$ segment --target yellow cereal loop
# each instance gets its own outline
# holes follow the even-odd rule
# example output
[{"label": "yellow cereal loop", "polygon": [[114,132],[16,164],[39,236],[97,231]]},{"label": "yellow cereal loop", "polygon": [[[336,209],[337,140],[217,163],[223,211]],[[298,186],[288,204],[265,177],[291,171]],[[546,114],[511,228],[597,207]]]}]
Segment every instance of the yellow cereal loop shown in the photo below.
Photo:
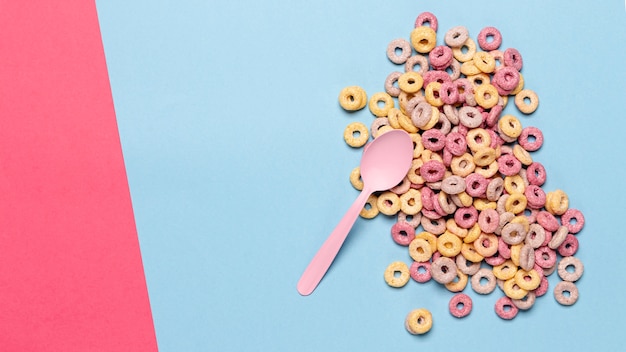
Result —
[{"label": "yellow cereal loop", "polygon": [[406,132],[411,133],[417,133],[419,130],[413,123],[411,119],[406,115],[404,113],[400,113],[398,116],[398,121],[402,130],[403,128]]},{"label": "yellow cereal loop", "polygon": [[405,263],[400,261],[396,261],[391,263],[386,269],[384,273],[384,278],[386,282],[389,286],[397,288],[405,286],[408,282],[410,278],[409,268]]},{"label": "yellow cereal loop", "polygon": [[460,71],[463,74],[468,77],[470,77],[481,73],[481,72],[475,65],[473,61],[466,61],[461,64]]},{"label": "yellow cereal loop", "polygon": [[347,144],[351,147],[357,148],[362,146],[366,144],[369,138],[369,132],[367,127],[363,123],[359,122],[350,123],[345,129],[343,137]]},{"label": "yellow cereal loop", "polygon": [[465,259],[471,262],[478,263],[483,262],[481,261],[485,258],[477,252],[476,251],[474,246],[473,243],[462,243],[461,252],[461,253]]},{"label": "yellow cereal loop", "polygon": [[[369,101],[369,108],[372,114],[378,117],[386,117],[390,109],[394,107],[394,102],[392,97],[388,93],[384,92],[379,92],[372,95]],[[382,106],[379,105],[382,104]]]},{"label": "yellow cereal loop", "polygon": [[493,273],[498,279],[503,280],[508,280],[514,278],[515,274],[518,270],[518,266],[514,264],[512,260],[508,259],[503,263],[492,268]]},{"label": "yellow cereal loop", "polygon": [[425,163],[432,160],[443,162],[443,160],[441,156],[437,153],[431,151],[431,150],[426,149],[422,151],[421,156],[422,161]]},{"label": "yellow cereal loop", "polygon": [[510,220],[510,223],[523,225],[524,229],[524,232],[528,232],[530,229],[530,223],[528,219],[524,214],[521,214],[514,217],[514,218]]},{"label": "yellow cereal loop", "polygon": [[476,67],[482,72],[488,74],[494,72],[496,66],[496,62],[494,57],[487,52],[479,51],[474,54],[473,58],[473,62]]},{"label": "yellow cereal loop", "polygon": [[409,254],[412,259],[417,262],[425,262],[431,259],[432,254],[432,250],[430,245],[428,241],[422,238],[418,238],[416,237],[410,242],[409,247]]},{"label": "yellow cereal loop", "polygon": [[475,198],[473,204],[473,205],[478,211],[482,211],[487,209],[491,209],[495,210],[497,207],[497,203],[494,201],[490,201],[484,198]]},{"label": "yellow cereal loop", "polygon": [[421,158],[419,159],[413,159],[411,167],[408,173],[407,172],[407,177],[411,183],[418,185],[420,185],[424,184],[425,180],[423,178],[420,173],[420,169],[424,162]]},{"label": "yellow cereal loop", "polygon": [[528,166],[533,163],[533,161],[532,157],[529,152],[522,147],[518,144],[515,144],[513,148],[513,154],[524,166]]},{"label": "yellow cereal loop", "polygon": [[487,167],[491,164],[495,162],[497,158],[495,149],[489,147],[485,147],[475,151],[473,154],[473,161],[477,167]]},{"label": "yellow cereal loop", "polygon": [[415,335],[419,335],[424,334],[431,330],[433,322],[431,312],[424,308],[420,308],[411,311],[407,316],[405,322],[405,327],[409,333]]},{"label": "yellow cereal loop", "polygon": [[438,107],[432,106],[432,113],[431,118],[427,124],[421,129],[426,130],[428,130],[432,128],[439,122],[440,114]]},{"label": "yellow cereal loop", "polygon": [[519,267],[520,262],[519,261],[521,249],[523,247],[524,243],[519,243],[521,244],[512,245],[510,249],[511,249],[511,259],[512,263],[517,267],[515,268]]},{"label": "yellow cereal loop", "polygon": [[524,87],[524,81],[523,76],[520,72],[519,75],[519,82],[515,89],[509,94],[514,96],[518,94]]},{"label": "yellow cereal loop", "polygon": [[546,193],[546,202],[545,207],[547,211],[554,215],[562,215],[568,210],[569,206],[569,199],[567,195],[564,191],[560,190],[556,190],[554,191]]},{"label": "yellow cereal loop", "polygon": [[400,196],[400,203],[401,211],[408,215],[414,215],[418,213],[422,210],[421,194],[419,190],[411,188],[409,190]]},{"label": "yellow cereal loop", "polygon": [[422,54],[430,52],[436,45],[436,32],[431,28],[427,26],[419,26],[414,28],[410,34],[410,40],[413,47],[417,52]]},{"label": "yellow cereal loop", "polygon": [[374,136],[375,138],[380,136],[383,134],[392,130],[394,130],[394,128],[388,125],[381,126],[383,127],[378,128],[376,136]]},{"label": "yellow cereal loop", "polygon": [[438,250],[437,249],[437,236],[431,233],[426,231],[419,232],[421,233],[416,234],[415,238],[418,238],[426,240],[429,244],[431,249],[431,253],[433,253]]},{"label": "yellow cereal loop", "polygon": [[391,127],[395,129],[401,129],[401,126],[399,122],[399,118],[402,113],[403,115],[402,111],[394,107],[390,109],[387,115],[387,118]]},{"label": "yellow cereal loop", "polygon": [[379,214],[379,211],[377,207],[377,196],[373,194],[371,195],[370,195],[359,215],[363,218],[367,219],[371,219],[375,217]]},{"label": "yellow cereal loop", "polygon": [[423,79],[421,75],[417,72],[413,71],[408,71],[401,75],[398,79],[398,87],[403,91],[407,93],[414,93],[419,92],[422,87],[423,83]]},{"label": "yellow cereal loop", "polygon": [[446,230],[452,233],[458,237],[461,238],[465,238],[468,234],[468,230],[463,228],[459,227],[454,218],[449,218],[446,222]]},{"label": "yellow cereal loop", "polygon": [[525,195],[521,193],[513,193],[506,199],[505,206],[505,210],[514,214],[519,214],[523,212],[526,208],[527,204],[527,200]]},{"label": "yellow cereal loop", "polygon": [[355,111],[364,108],[367,103],[367,96],[365,90],[358,86],[349,86],[342,89],[339,94],[339,100],[340,106],[344,109],[348,111]]},{"label": "yellow cereal loop", "polygon": [[500,118],[498,122],[498,126],[499,130],[507,136],[513,138],[518,138],[522,131],[522,125],[520,121],[515,117],[511,115],[505,115]]},{"label": "yellow cereal loop", "polygon": [[472,39],[468,37],[466,41],[464,42],[462,46],[458,47],[452,48],[453,56],[456,60],[462,63],[472,60],[476,52],[476,43]]},{"label": "yellow cereal loop", "polygon": [[482,232],[478,224],[479,223],[476,223],[469,229],[468,234],[463,240],[464,243],[474,243],[480,236]]},{"label": "yellow cereal loop", "polygon": [[[487,165],[483,166],[477,166],[474,171],[476,173],[488,179],[494,176],[498,171],[498,166],[497,161],[494,160],[493,162]],[[496,153],[496,159],[498,156],[497,151]]]},{"label": "yellow cereal loop", "polygon": [[479,73],[467,76],[467,80],[473,85],[471,86],[475,89],[481,85],[485,84],[490,83],[490,76],[484,73],[480,72]]},{"label": "yellow cereal loop", "polygon": [[443,101],[442,101],[439,93],[441,88],[441,83],[437,82],[438,81],[433,81],[428,84],[425,89],[425,98],[427,102],[431,105],[435,107],[440,107],[444,105]]},{"label": "yellow cereal loop", "polygon": [[504,179],[504,188],[508,194],[518,193],[520,194],[524,194],[525,190],[525,184],[523,178],[519,175],[515,175],[511,176],[506,176]]},{"label": "yellow cereal loop", "polygon": [[357,166],[351,171],[349,179],[351,184],[355,189],[359,191],[363,189],[363,182],[361,178],[360,170],[360,166]]},{"label": "yellow cereal loop", "polygon": [[515,282],[521,289],[525,290],[530,291],[534,290],[540,285],[541,279],[540,275],[533,269],[526,271],[522,269],[518,269],[514,277]]},{"label": "yellow cereal loop", "polygon": [[397,214],[400,209],[400,199],[398,195],[390,191],[385,191],[379,195],[377,201],[377,205],[379,212],[385,215],[391,216]]},{"label": "yellow cereal loop", "polygon": [[451,292],[460,292],[464,290],[467,285],[468,281],[468,275],[462,272],[461,270],[457,269],[457,275],[455,279],[451,282],[444,285]]},{"label": "yellow cereal loop", "polygon": [[463,154],[452,158],[451,162],[450,167],[453,173],[458,176],[465,177],[474,171],[475,167],[474,159],[472,155],[468,153]]},{"label": "yellow cereal loop", "polygon": [[461,251],[462,240],[458,237],[450,232],[446,231],[437,238],[437,249],[443,256],[448,257],[454,257],[460,253]]},{"label": "yellow cereal loop", "polygon": [[464,191],[457,195],[459,199],[459,200],[464,207],[468,207],[473,204],[473,198],[468,194]]},{"label": "yellow cereal loop", "polygon": [[502,288],[506,296],[512,299],[521,299],[525,297],[528,293],[528,291],[523,289],[518,285],[517,284],[515,278],[511,278],[506,280],[505,281]]},{"label": "yellow cereal loop", "polygon": [[533,91],[528,89],[523,89],[515,95],[514,102],[519,111],[525,114],[530,114],[534,112],[538,107],[539,103],[539,99],[537,94]]},{"label": "yellow cereal loop", "polygon": [[471,151],[474,152],[480,149],[485,148],[489,148],[491,144],[491,136],[488,131],[482,128],[473,128],[468,131],[466,135],[466,142]]},{"label": "yellow cereal loop", "polygon": [[420,158],[421,155],[424,150],[424,147],[421,139],[421,135],[417,133],[410,133],[410,136],[414,146],[413,151],[413,158],[415,159]]},{"label": "yellow cereal loop", "polygon": [[495,106],[498,102],[500,97],[497,90],[494,86],[489,83],[483,83],[475,88],[475,94],[474,94],[477,104],[486,109],[489,109]]}]

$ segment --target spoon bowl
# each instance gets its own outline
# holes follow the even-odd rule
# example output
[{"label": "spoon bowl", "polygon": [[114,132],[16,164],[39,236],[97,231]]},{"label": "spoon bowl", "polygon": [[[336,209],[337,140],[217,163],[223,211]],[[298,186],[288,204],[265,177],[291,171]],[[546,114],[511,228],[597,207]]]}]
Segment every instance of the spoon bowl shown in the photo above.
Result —
[{"label": "spoon bowl", "polygon": [[402,130],[391,130],[380,135],[364,148],[360,165],[361,177],[363,181],[363,189],[357,198],[306,268],[297,285],[298,292],[302,295],[308,295],[313,292],[334,260],[349,232],[370,195],[374,192],[387,190],[399,184],[406,175],[411,166],[413,155],[413,143],[408,133]]}]

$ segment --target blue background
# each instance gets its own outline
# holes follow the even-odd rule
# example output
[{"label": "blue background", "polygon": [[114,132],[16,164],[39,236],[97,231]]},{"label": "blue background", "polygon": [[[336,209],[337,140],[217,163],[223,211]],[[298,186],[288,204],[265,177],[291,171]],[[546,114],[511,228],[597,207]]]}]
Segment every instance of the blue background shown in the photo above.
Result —
[{"label": "blue background", "polygon": [[[624,102],[626,95],[626,16],[622,0],[561,2],[540,0],[520,2],[482,1],[296,1],[280,0],[258,1],[132,1],[97,1],[103,39],[159,346],[162,351],[340,351],[433,350],[545,350],[620,350],[620,329],[625,311],[624,236]],[[571,206],[583,210],[588,224],[578,236],[585,274],[578,284],[581,299],[571,308],[558,305],[550,292],[538,300],[532,309],[507,322],[497,317],[492,308],[500,293],[479,297],[469,287],[464,290],[475,299],[472,315],[460,320],[449,315],[447,305],[452,293],[432,282],[423,285],[412,281],[401,290],[388,287],[382,277],[387,264],[397,260],[410,261],[406,248],[395,244],[388,233],[395,219],[380,216],[370,221],[359,219],[326,277],[311,296],[301,297],[294,287],[305,267],[357,195],[347,177],[359,162],[362,151],[349,148],[342,139],[344,126],[353,121],[370,122],[373,118],[367,109],[349,115],[337,105],[338,91],[347,85],[360,85],[370,94],[381,91],[387,74],[398,69],[384,55],[389,40],[408,37],[418,13],[432,11],[439,19],[438,43],[451,26],[466,25],[473,39],[484,26],[496,26],[504,36],[502,48],[515,47],[523,54],[525,86],[538,92],[541,103],[536,113],[523,117],[511,103],[506,111],[517,115],[524,125],[542,128],[546,143],[532,157],[545,165],[549,175],[544,190],[565,189]],[[404,329],[405,314],[417,307],[427,307],[434,315],[434,328],[425,336],[412,336]],[[559,278],[554,274],[550,278],[551,290]]]}]

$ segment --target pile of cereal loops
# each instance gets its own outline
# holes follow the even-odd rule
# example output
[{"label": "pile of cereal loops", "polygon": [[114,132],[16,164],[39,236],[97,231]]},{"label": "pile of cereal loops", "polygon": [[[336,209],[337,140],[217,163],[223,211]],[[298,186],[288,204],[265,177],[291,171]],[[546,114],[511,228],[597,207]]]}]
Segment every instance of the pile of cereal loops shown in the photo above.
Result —
[{"label": "pile of cereal loops", "polygon": [[[519,311],[531,309],[536,299],[548,291],[548,277],[556,270],[561,280],[553,290],[556,301],[563,305],[573,305],[579,297],[576,282],[583,274],[583,264],[575,257],[579,244],[576,236],[586,221],[579,210],[570,207],[567,194],[561,190],[545,192],[541,187],[546,180],[546,169],[529,154],[542,146],[544,134],[536,127],[524,127],[517,117],[502,112],[511,98],[521,114],[531,114],[538,108],[537,94],[525,87],[521,72],[523,63],[521,54],[514,48],[501,49],[502,37],[497,28],[484,27],[477,36],[478,47],[464,26],[453,27],[444,36],[445,45],[437,45],[437,17],[426,11],[417,17],[410,39],[395,39],[388,44],[387,56],[393,63],[404,66],[404,70],[390,73],[384,82],[385,92],[374,93],[369,99],[362,87],[350,86],[340,91],[339,102],[345,110],[354,111],[367,107],[375,117],[369,128],[361,122],[349,123],[344,134],[346,143],[355,148],[366,144],[370,135],[374,138],[392,129],[403,129],[409,133],[414,143],[413,164],[403,181],[392,189],[372,195],[360,215],[370,219],[380,213],[398,218],[390,230],[395,243],[408,248],[411,264],[400,261],[391,263],[384,273],[385,280],[391,287],[403,287],[411,278],[421,284],[433,279],[455,294],[449,302],[450,314],[459,318],[467,316],[472,310],[472,299],[462,292],[469,283],[476,294],[490,294],[498,287],[504,293],[495,303],[495,313],[502,319],[513,319]],[[405,327],[412,335],[429,332],[433,322],[431,312],[420,307],[406,315]],[[351,184],[358,190],[363,189],[358,166],[350,175]]]}]

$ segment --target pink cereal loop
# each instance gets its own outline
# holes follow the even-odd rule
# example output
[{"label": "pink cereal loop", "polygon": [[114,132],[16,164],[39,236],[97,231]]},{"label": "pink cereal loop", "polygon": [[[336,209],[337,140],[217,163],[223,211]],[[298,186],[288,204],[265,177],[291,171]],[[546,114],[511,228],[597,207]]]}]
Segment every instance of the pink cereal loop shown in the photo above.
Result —
[{"label": "pink cereal loop", "polygon": [[549,287],[549,282],[547,278],[548,277],[542,276],[540,283],[540,285],[536,288],[534,292],[537,298],[538,297],[545,295],[548,291]]},{"label": "pink cereal loop", "polygon": [[563,243],[557,248],[557,252],[563,257],[567,257],[572,256],[577,252],[579,245],[578,239],[574,235],[570,233],[566,237]]},{"label": "pink cereal loop", "polygon": [[467,175],[465,179],[466,187],[465,192],[473,197],[477,197],[484,198],[488,185],[490,181],[483,176],[477,173],[472,173]]},{"label": "pink cereal loop", "polygon": [[437,70],[443,70],[452,64],[453,56],[452,51],[449,46],[443,45],[434,47],[429,53],[429,57],[430,63],[433,68]]},{"label": "pink cereal loop", "polygon": [[545,269],[553,267],[556,263],[557,256],[555,251],[546,246],[542,246],[535,250],[535,263],[539,265],[540,267]]},{"label": "pink cereal loop", "polygon": [[425,283],[431,279],[431,272],[430,270],[431,266],[431,262],[414,262],[410,265],[409,271],[411,278],[417,282],[421,283]]},{"label": "pink cereal loop", "polygon": [[561,224],[568,228],[569,233],[575,234],[581,231],[584,225],[585,219],[581,211],[573,208],[569,208],[561,217]]},{"label": "pink cereal loop", "polygon": [[465,137],[461,133],[455,132],[450,132],[446,137],[445,149],[449,151],[452,155],[456,156],[460,156],[466,153],[467,147],[467,142]]},{"label": "pink cereal loop", "polygon": [[429,84],[436,81],[442,84],[446,82],[450,82],[451,80],[450,75],[445,71],[436,70],[432,70],[427,72],[422,75],[423,81],[423,87],[425,87]]},{"label": "pink cereal loop", "polygon": [[537,215],[536,221],[540,225],[547,231],[552,232],[556,231],[559,229],[560,225],[558,221],[555,216],[548,212],[549,211],[541,210]]},{"label": "pink cereal loop", "polygon": [[456,86],[454,82],[444,82],[441,86],[439,92],[441,100],[444,104],[453,105],[459,101],[459,94]]},{"label": "pink cereal loop", "polygon": [[454,215],[454,219],[458,226],[467,229],[471,228],[478,220],[478,211],[472,206],[468,207],[462,207],[458,208]]},{"label": "pink cereal loop", "polygon": [[498,169],[500,173],[506,176],[511,176],[515,175],[519,173],[521,169],[521,163],[514,155],[510,154],[501,155],[497,160]]},{"label": "pink cereal loop", "polygon": [[421,191],[421,198],[423,209],[432,210],[434,210],[433,199],[434,191],[433,191],[428,187],[423,187]]},{"label": "pink cereal loop", "polygon": [[426,23],[428,23],[430,27],[433,31],[437,31],[438,27],[438,22],[437,17],[433,14],[429,12],[423,12],[417,16],[414,26],[416,28],[422,26]]},{"label": "pink cereal loop", "polygon": [[484,258],[485,262],[493,267],[493,266],[497,266],[503,264],[506,260],[508,258],[504,258],[501,254],[496,254],[496,255],[489,257]]},{"label": "pink cereal loop", "polygon": [[509,245],[500,237],[498,239],[498,251],[499,255],[500,255],[506,259],[510,259],[511,257],[511,250]]},{"label": "pink cereal loop", "polygon": [[546,195],[544,190],[539,186],[531,184],[525,188],[524,194],[527,200],[528,207],[532,209],[541,209],[545,205],[546,199]]},{"label": "pink cereal loop", "polygon": [[543,134],[540,129],[530,126],[524,128],[523,128],[521,133],[518,138],[518,142],[521,147],[527,151],[531,152],[540,149],[544,141]]},{"label": "pink cereal loop", "polygon": [[510,320],[514,318],[517,314],[519,310],[513,303],[511,299],[507,296],[503,296],[495,302],[495,311],[497,315],[501,318],[506,320]]},{"label": "pink cereal loop", "polygon": [[407,222],[397,222],[392,226],[391,231],[392,239],[398,244],[402,246],[408,246],[415,237],[415,228]]},{"label": "pink cereal loop", "polygon": [[[484,27],[479,33],[477,38],[478,40],[479,47],[484,50],[487,51],[497,50],[500,46],[502,42],[502,36],[500,32],[497,28],[493,27]],[[489,37],[493,37],[491,41],[487,41]]]},{"label": "pink cereal loop", "polygon": [[517,50],[513,48],[507,48],[504,52],[503,56],[504,58],[504,65],[507,66],[514,67],[517,71],[521,71],[523,64],[523,60],[521,55],[518,50]]},{"label": "pink cereal loop", "polygon": [[439,130],[432,128],[434,129],[427,130],[422,133],[422,143],[425,148],[432,151],[440,151],[445,147],[446,143],[446,135]]},{"label": "pink cereal loop", "polygon": [[420,174],[426,182],[435,182],[440,181],[444,178],[446,170],[445,166],[442,162],[435,160],[430,160],[423,164],[420,168]]},{"label": "pink cereal loop", "polygon": [[527,167],[526,175],[529,183],[535,185],[540,186],[544,184],[546,180],[547,174],[546,176],[546,171],[544,167],[541,163],[537,162],[533,162],[532,164]]},{"label": "pink cereal loop", "polygon": [[487,208],[483,210],[479,213],[478,220],[478,224],[482,232],[489,233],[493,233],[497,228],[499,224],[499,216],[498,212],[494,209]]},{"label": "pink cereal loop", "polygon": [[[461,318],[469,315],[472,309],[472,302],[471,298],[467,295],[462,293],[458,293],[452,297],[449,302],[449,309],[451,314],[457,318]],[[461,305],[461,307],[458,306]]]}]

